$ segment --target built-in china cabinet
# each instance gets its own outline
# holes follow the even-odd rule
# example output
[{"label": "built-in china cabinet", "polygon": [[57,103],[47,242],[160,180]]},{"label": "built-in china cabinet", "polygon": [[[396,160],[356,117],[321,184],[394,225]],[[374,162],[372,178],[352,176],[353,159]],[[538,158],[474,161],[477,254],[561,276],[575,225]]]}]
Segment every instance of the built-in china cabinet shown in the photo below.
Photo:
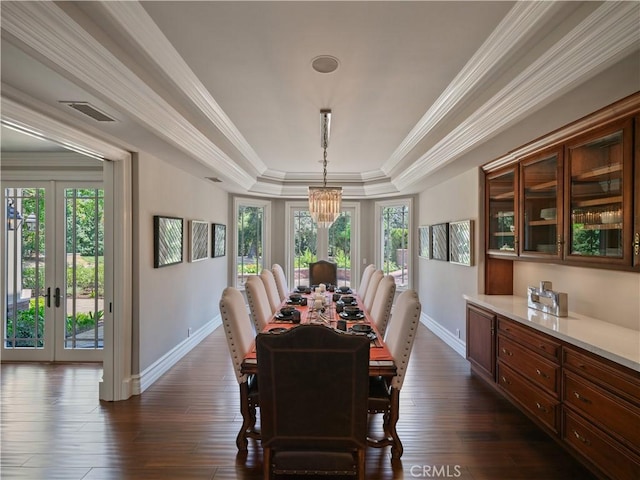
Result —
[{"label": "built-in china cabinet", "polygon": [[486,294],[511,294],[513,261],[538,261],[601,268],[640,271],[640,133],[640,93],[637,93],[513,152],[485,166],[485,210]]}]

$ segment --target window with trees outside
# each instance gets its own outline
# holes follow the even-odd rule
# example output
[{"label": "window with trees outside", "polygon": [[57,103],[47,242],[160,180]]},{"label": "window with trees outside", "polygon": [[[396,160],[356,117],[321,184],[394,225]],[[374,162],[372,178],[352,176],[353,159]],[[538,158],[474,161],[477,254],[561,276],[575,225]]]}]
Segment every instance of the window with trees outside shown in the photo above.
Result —
[{"label": "window with trees outside", "polygon": [[351,286],[352,270],[352,258],[354,237],[352,233],[352,228],[356,214],[356,206],[343,206],[343,211],[329,229],[317,227],[310,215],[307,204],[300,204],[290,203],[289,208],[290,235],[289,246],[290,257],[289,262],[292,267],[289,271],[293,278],[292,285],[308,285],[308,269],[309,263],[322,259],[337,263],[338,285]]},{"label": "window with trees outside", "polygon": [[265,255],[268,251],[267,242],[269,237],[268,226],[270,211],[270,202],[236,198],[235,202],[236,234],[235,257],[236,287],[243,288],[248,276],[257,275],[265,268],[271,268]]},{"label": "window with trees outside", "polygon": [[410,288],[410,266],[412,261],[411,236],[411,199],[400,199],[393,201],[376,203],[377,232],[376,239],[377,254],[376,263],[383,271],[385,275],[392,275],[395,279],[398,288]]}]

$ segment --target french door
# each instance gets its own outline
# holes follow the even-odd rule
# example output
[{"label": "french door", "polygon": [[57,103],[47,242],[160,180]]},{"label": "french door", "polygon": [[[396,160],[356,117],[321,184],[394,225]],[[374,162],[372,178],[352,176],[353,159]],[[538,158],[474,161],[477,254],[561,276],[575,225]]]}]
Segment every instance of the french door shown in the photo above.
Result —
[{"label": "french door", "polygon": [[4,303],[2,326],[2,360],[37,361],[102,361],[104,337],[103,332],[104,308],[104,193],[101,182],[34,181],[30,182],[2,182],[3,204],[3,267],[2,287]]}]

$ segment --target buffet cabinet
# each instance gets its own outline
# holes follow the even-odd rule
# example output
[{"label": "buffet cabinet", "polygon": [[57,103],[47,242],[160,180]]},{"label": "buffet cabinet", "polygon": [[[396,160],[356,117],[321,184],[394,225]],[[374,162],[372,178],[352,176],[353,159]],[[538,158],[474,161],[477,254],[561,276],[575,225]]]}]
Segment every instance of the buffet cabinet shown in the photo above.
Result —
[{"label": "buffet cabinet", "polygon": [[[492,385],[537,424],[601,478],[620,480],[640,479],[640,373],[481,307],[467,302],[467,328],[473,335],[467,335],[467,356],[473,371]],[[490,375],[491,365],[495,365],[495,376]],[[494,349],[488,356],[486,351],[489,347]]]},{"label": "buffet cabinet", "polygon": [[494,161],[484,167],[485,175],[485,242],[487,259],[501,259],[539,261],[615,269],[640,270],[640,115],[640,94],[636,94],[620,103],[568,127],[566,132],[561,130],[509,154],[510,161]]}]

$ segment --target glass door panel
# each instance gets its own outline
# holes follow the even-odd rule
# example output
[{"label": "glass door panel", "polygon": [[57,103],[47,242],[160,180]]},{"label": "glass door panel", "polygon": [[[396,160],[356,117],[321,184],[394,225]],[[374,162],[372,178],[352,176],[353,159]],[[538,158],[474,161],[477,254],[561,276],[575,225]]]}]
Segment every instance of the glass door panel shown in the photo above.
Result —
[{"label": "glass door panel", "polygon": [[623,205],[631,205],[624,201],[624,155],[623,130],[619,130],[580,145],[569,148],[570,164],[570,181],[569,185],[571,225],[570,232],[569,255],[587,257],[623,258],[625,251],[623,231]]},{"label": "glass door panel", "polygon": [[293,286],[304,285],[309,286],[308,271],[309,264],[318,260],[318,253],[317,249],[318,239],[318,229],[308,210],[293,209],[293,251],[294,259],[293,263],[294,267],[293,272]]},{"label": "glass door panel", "polygon": [[329,237],[329,260],[337,263],[337,282],[338,286],[351,286],[351,211],[343,211],[341,214],[331,226],[328,233]]},{"label": "glass door panel", "polygon": [[516,171],[514,167],[507,171],[499,174],[488,177],[488,186],[487,190],[488,200],[488,249],[502,253],[514,254],[516,252],[517,238],[517,224],[516,220],[517,206],[515,197],[516,187]]},{"label": "glass door panel", "polygon": [[523,222],[521,240],[521,254],[533,253],[542,255],[559,257],[561,253],[561,242],[559,225],[562,225],[562,211],[559,192],[561,175],[558,168],[560,164],[560,153],[555,153],[551,155],[544,155],[543,158],[526,161],[522,163],[521,175],[523,203]]}]

